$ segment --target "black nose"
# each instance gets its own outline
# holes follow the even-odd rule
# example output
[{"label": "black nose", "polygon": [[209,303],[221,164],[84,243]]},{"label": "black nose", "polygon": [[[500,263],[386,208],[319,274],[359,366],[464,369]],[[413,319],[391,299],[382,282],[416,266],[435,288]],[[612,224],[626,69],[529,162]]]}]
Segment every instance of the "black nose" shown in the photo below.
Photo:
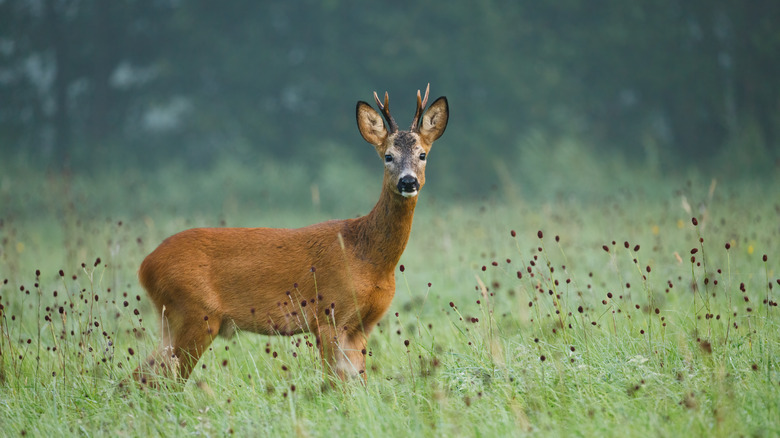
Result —
[{"label": "black nose", "polygon": [[410,193],[418,191],[420,187],[418,180],[412,176],[408,175],[401,178],[397,186],[398,190],[402,193],[407,192],[411,192]]}]

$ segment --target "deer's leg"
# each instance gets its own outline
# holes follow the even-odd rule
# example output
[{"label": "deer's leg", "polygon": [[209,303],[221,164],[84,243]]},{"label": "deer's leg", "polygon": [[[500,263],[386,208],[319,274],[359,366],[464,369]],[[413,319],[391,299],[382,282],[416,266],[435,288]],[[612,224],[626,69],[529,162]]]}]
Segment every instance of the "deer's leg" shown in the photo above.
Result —
[{"label": "deer's leg", "polygon": [[178,378],[182,383],[187,380],[199,358],[218,334],[221,322],[219,318],[207,316],[206,311],[191,309],[180,309],[175,312],[161,310],[161,345],[133,373],[133,378],[141,383],[156,387],[160,385],[155,377],[162,377],[166,379]]},{"label": "deer's leg", "polygon": [[353,377],[362,376],[365,380],[365,369],[367,337],[362,331],[350,331],[342,329],[337,331],[334,327],[320,328],[317,338],[322,358],[323,368],[331,372],[343,380]]},{"label": "deer's leg", "polygon": [[219,332],[221,320],[215,317],[210,317],[204,314],[192,314],[197,316],[187,319],[185,323],[180,325],[173,333],[172,350],[178,362],[178,367],[176,375],[182,382],[186,382],[199,359],[208,348]]},{"label": "deer's leg", "polygon": [[168,378],[172,377],[171,371],[174,367],[175,360],[172,356],[172,351],[163,337],[163,340],[158,348],[143,361],[132,373],[132,378],[143,385],[148,385],[155,388],[159,387],[158,377]]},{"label": "deer's leg", "polygon": [[357,331],[352,333],[344,333],[340,336],[339,349],[336,359],[336,371],[341,379],[360,376],[364,381],[366,378],[367,335],[361,331]]},{"label": "deer's leg", "polygon": [[324,373],[332,372],[336,373],[336,361],[338,348],[338,339],[334,327],[330,326],[319,326],[316,335],[317,345],[320,352],[323,370]]},{"label": "deer's leg", "polygon": [[165,310],[164,306],[158,305],[158,314],[161,322],[160,327],[161,341],[159,346],[133,372],[132,376],[135,380],[144,385],[148,385],[155,388],[159,387],[159,378],[168,379],[174,378],[177,361],[173,351],[172,342],[172,328]]}]

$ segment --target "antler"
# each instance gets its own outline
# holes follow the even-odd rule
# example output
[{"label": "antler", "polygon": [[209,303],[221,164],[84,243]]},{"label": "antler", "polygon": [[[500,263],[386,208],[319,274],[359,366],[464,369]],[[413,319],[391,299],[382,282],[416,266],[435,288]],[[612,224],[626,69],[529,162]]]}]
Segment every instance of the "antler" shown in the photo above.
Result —
[{"label": "antler", "polygon": [[393,133],[398,131],[398,126],[397,124],[391,115],[389,109],[389,97],[387,91],[385,94],[384,105],[380,100],[375,90],[374,93],[375,101],[388,123],[390,128],[389,133]]},{"label": "antler", "polygon": [[417,107],[416,111],[410,130],[413,132],[418,132],[419,128],[418,123],[419,125],[420,118],[424,109],[427,104],[428,99],[429,95],[430,84],[428,83],[426,89],[424,98],[421,98],[420,90],[418,90],[417,97]]}]

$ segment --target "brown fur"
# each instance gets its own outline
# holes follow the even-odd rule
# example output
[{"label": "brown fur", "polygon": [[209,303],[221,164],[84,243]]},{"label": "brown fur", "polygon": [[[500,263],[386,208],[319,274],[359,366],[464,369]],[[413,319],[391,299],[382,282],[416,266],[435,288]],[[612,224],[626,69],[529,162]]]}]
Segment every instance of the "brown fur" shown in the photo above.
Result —
[{"label": "brown fur", "polygon": [[[325,365],[342,378],[364,373],[367,338],[389,307],[395,292],[394,270],[408,242],[417,197],[402,197],[396,187],[399,177],[397,168],[386,166],[382,191],[376,205],[368,215],[356,219],[334,220],[296,229],[248,228],[204,228],[187,230],[169,237],[143,261],[139,270],[140,282],[158,309],[162,333],[162,345],[133,375],[142,382],[157,373],[186,380],[200,357],[217,335],[230,336],[235,328],[268,335],[310,332],[315,335]],[[375,146],[381,157],[387,153],[406,154],[403,158],[408,161],[421,150],[428,152],[433,141],[443,133],[448,115],[447,99],[440,98],[425,114],[420,132],[412,131],[418,147],[397,148],[394,143],[397,134],[387,132],[378,114],[367,104],[358,102],[358,124],[363,137]],[[421,188],[424,183],[424,165],[424,161],[416,168]]]}]

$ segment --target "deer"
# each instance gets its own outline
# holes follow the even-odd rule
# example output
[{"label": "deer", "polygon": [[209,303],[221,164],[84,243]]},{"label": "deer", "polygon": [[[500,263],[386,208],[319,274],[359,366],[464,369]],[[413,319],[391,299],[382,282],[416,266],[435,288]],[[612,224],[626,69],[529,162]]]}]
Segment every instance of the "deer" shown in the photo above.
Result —
[{"label": "deer", "polygon": [[426,109],[430,88],[429,83],[423,99],[418,89],[416,111],[409,130],[400,130],[390,112],[388,92],[382,102],[375,91],[374,98],[381,114],[365,101],[357,101],[356,114],[358,129],[364,140],[373,146],[384,163],[384,175],[379,200],[366,216],[343,220],[331,220],[296,229],[276,228],[198,228],[182,231],[167,238],[142,261],[138,273],[139,281],[157,310],[161,325],[160,345],[132,374],[142,384],[154,385],[155,375],[186,383],[197,362],[217,336],[229,338],[238,330],[268,335],[314,334],[324,372],[343,380],[366,377],[367,341],[372,330],[387,311],[395,294],[395,271],[409,239],[418,195],[425,183],[425,169],[431,145],[445,132],[449,116],[448,100],[442,95]]}]

